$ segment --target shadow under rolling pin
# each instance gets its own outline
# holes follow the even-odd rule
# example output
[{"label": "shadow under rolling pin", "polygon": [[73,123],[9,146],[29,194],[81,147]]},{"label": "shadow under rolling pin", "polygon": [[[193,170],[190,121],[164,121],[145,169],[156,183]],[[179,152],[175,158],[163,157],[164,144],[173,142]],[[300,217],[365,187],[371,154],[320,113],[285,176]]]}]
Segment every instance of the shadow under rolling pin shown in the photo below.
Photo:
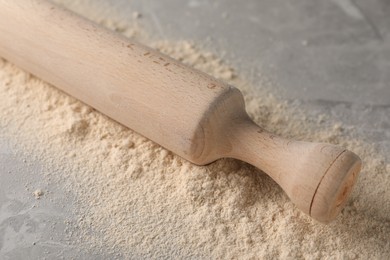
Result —
[{"label": "shadow under rolling pin", "polygon": [[201,165],[210,163],[222,157],[236,158],[256,166],[273,178],[283,189],[298,208],[315,219],[326,223],[335,218],[343,207],[360,171],[362,161],[355,154],[341,147],[328,144],[287,140],[267,132],[255,124],[246,113],[243,97],[239,90],[213,78],[206,74],[186,66],[156,51],[103,28],[98,25],[47,1],[37,0],[24,0],[8,1],[0,0],[0,55],[10,61],[96,109],[193,163]]}]

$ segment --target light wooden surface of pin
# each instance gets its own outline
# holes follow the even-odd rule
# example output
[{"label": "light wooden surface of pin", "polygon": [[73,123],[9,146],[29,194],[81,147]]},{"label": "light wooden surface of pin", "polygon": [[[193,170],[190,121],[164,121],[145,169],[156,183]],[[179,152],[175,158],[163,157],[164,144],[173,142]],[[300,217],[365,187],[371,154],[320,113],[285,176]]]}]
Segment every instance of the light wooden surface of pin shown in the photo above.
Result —
[{"label": "light wooden surface of pin", "polygon": [[20,0],[10,1],[0,0],[0,55],[12,62],[98,110],[119,122],[188,160],[201,165],[210,163],[222,157],[229,157],[242,160],[254,165],[268,174],[280,185],[295,204],[305,213],[322,222],[328,222],[336,217],[343,207],[360,171],[361,161],[355,154],[341,147],[328,144],[303,142],[284,139],[267,132],[255,124],[246,113],[244,101],[240,91],[201,72],[188,67],[154,50],[109,31],[77,15],[65,10],[46,1],[32,0]]}]

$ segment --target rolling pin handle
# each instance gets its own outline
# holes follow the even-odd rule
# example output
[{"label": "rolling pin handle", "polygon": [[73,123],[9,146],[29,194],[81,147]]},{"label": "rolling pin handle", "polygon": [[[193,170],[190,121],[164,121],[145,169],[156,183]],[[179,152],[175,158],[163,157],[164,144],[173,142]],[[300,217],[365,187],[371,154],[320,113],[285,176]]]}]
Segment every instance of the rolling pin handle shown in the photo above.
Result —
[{"label": "rolling pin handle", "polygon": [[248,118],[234,125],[231,135],[232,149],[230,157],[242,160],[256,166],[274,179],[282,188],[299,209],[313,218],[324,223],[328,223],[338,215],[345,204],[360,171],[361,167],[361,161],[358,156],[342,147],[329,144],[297,141],[288,140],[268,132],[258,126]]}]

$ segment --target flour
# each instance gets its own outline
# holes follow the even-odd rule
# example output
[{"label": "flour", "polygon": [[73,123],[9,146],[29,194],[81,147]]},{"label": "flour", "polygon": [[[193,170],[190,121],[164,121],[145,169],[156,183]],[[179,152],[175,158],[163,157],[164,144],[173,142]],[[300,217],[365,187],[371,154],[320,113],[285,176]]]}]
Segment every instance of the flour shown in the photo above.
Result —
[{"label": "flour", "polygon": [[40,199],[44,194],[44,192],[40,189],[38,189],[34,191],[33,194],[36,199]]},{"label": "flour", "polygon": [[[17,141],[28,154],[47,164],[46,177],[55,185],[60,185],[76,196],[78,203],[75,213],[79,216],[77,223],[66,223],[75,230],[72,240],[94,251],[114,251],[125,257],[130,254],[145,258],[212,258],[216,259],[297,258],[384,259],[390,257],[390,180],[389,165],[373,146],[350,136],[350,127],[323,115],[318,118],[310,118],[305,111],[273,96],[272,84],[265,80],[256,87],[256,91],[230,66],[210,52],[204,51],[189,42],[148,41],[139,24],[134,27],[122,21],[111,20],[94,14],[89,9],[88,17],[127,36],[142,40],[157,49],[187,64],[228,82],[242,90],[246,99],[247,111],[254,120],[267,129],[285,137],[335,143],[342,145],[360,155],[364,163],[364,168],[351,198],[339,217],[329,225],[318,224],[295,208],[281,189],[266,175],[252,166],[237,160],[223,159],[207,166],[195,166],[103,115],[93,109],[1,59],[0,66],[0,124],[3,134]],[[60,174],[52,169],[61,169]]]}]

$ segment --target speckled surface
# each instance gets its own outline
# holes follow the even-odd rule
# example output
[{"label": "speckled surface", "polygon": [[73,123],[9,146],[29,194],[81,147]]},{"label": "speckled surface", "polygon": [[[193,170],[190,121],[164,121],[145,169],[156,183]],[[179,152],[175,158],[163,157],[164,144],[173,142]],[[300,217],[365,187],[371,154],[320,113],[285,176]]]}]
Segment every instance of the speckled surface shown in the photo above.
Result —
[{"label": "speckled surface", "polygon": [[[106,9],[108,13],[130,19],[133,11],[142,13],[142,22],[148,33],[154,33],[156,38],[193,40],[221,55],[255,84],[261,73],[274,82],[277,90],[284,98],[307,108],[313,115],[325,113],[356,128],[359,135],[367,141],[378,145],[383,154],[390,154],[390,5],[387,0],[362,1],[343,0],[321,1],[302,0],[291,2],[268,0],[251,0],[243,2],[234,1],[178,0],[159,1],[143,0],[126,1],[122,0],[85,1],[91,8]],[[73,202],[71,197],[63,197],[63,192],[48,187],[39,162],[15,156],[14,145],[4,138],[0,133],[0,259],[84,259],[115,258],[101,252],[91,253],[71,245],[64,232],[66,228],[65,221],[71,221],[73,217],[70,212]],[[48,192],[38,201],[32,194],[35,188],[41,188]],[[115,8],[103,8],[110,3]]]}]

